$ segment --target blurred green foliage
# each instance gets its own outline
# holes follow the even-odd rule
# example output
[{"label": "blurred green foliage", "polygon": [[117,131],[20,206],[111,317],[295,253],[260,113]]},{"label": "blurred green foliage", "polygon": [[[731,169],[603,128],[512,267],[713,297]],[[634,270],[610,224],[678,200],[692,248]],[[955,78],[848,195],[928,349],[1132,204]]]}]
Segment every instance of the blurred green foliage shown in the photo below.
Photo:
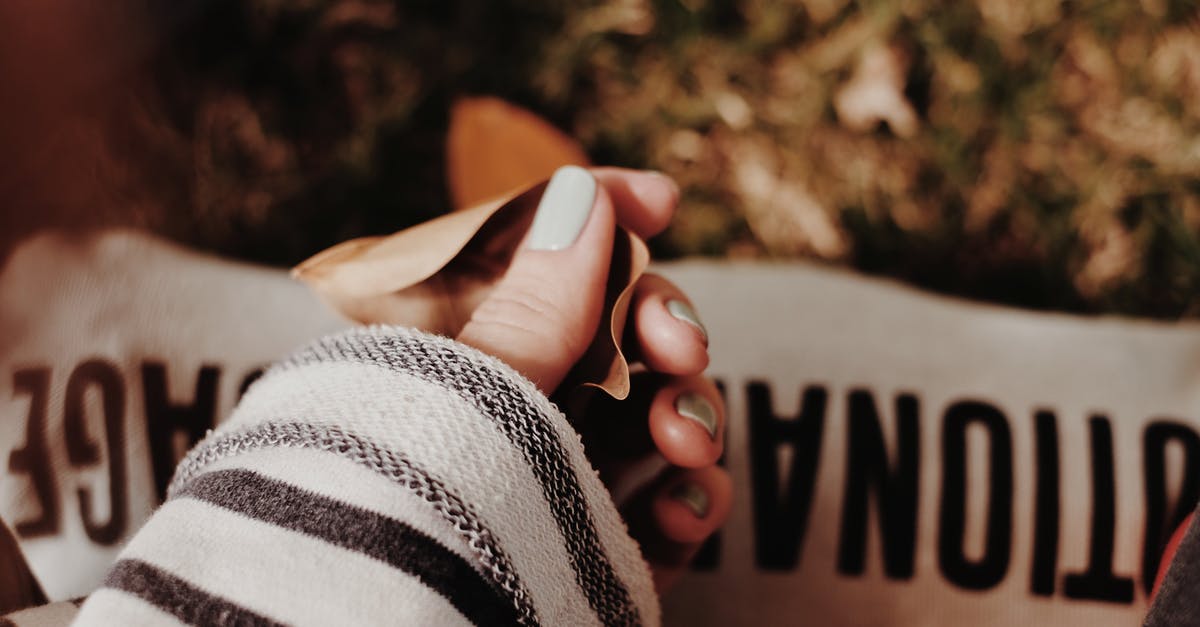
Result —
[{"label": "blurred green foliage", "polygon": [[1193,1],[921,0],[723,0],[515,1],[219,0],[180,20],[177,7],[164,8],[163,23],[179,23],[152,63],[165,126],[182,137],[189,166],[181,202],[189,207],[158,227],[179,239],[238,257],[289,264],[347,237],[400,229],[448,210],[442,150],[450,103],[460,94],[492,94],[532,109],[580,140],[596,162],[665,170],[685,188],[682,209],[671,231],[652,243],[659,257],[808,258],[889,276],[942,292],[1032,308],[1176,318],[1200,316],[1200,29]]}]

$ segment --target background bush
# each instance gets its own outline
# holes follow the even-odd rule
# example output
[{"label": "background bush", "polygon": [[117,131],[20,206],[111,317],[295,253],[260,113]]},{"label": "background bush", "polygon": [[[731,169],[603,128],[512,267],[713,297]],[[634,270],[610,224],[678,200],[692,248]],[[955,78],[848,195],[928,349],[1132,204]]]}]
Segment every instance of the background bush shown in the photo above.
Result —
[{"label": "background bush", "polygon": [[449,210],[441,151],[450,103],[459,94],[494,94],[529,107],[579,139],[596,162],[661,169],[684,185],[683,209],[671,230],[652,244],[661,257],[809,258],[896,278],[941,292],[1027,307],[1173,318],[1200,316],[1200,26],[1192,0],[1086,1],[621,0],[604,4],[557,0],[490,2],[467,0],[411,1],[226,0],[193,5],[166,3],[160,16],[166,44],[149,57],[156,142],[144,142],[175,162],[174,211],[147,224],[185,242],[248,259],[288,265],[349,236],[393,231]]}]

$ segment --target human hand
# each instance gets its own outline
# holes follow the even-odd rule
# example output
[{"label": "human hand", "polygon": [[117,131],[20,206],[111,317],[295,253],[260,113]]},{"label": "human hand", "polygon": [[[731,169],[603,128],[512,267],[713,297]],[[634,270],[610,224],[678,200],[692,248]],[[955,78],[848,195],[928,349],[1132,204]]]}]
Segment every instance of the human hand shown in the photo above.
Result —
[{"label": "human hand", "polygon": [[[600,469],[602,478],[612,477],[632,454],[655,449],[673,466],[623,512],[654,571],[655,582],[661,593],[678,575],[703,541],[725,521],[731,505],[732,489],[728,474],[715,464],[723,451],[724,407],[715,385],[701,374],[708,362],[706,333],[684,293],[664,278],[645,274],[636,286],[626,334],[637,340],[629,353],[650,371],[635,376],[629,401],[603,401],[588,411],[582,425],[590,459]],[[600,320],[617,224],[647,239],[666,228],[678,203],[678,189],[672,180],[658,173],[611,168],[582,169],[571,165],[557,171],[545,191],[532,225],[504,277],[474,312],[457,339],[502,359],[551,395],[591,343]]]}]

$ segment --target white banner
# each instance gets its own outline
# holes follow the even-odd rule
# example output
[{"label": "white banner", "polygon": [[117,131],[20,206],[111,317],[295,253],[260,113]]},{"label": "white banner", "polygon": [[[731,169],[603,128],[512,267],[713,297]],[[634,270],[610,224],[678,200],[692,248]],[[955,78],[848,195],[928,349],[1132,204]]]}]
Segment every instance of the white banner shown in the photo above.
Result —
[{"label": "white banner", "polygon": [[[732,520],[686,581],[667,599],[668,623],[683,625],[775,624],[868,625],[1134,624],[1141,619],[1159,547],[1200,493],[1200,327],[1029,313],[935,297],[892,284],[805,265],[739,265],[690,262],[658,268],[688,291],[711,332],[712,374],[723,383],[730,409],[727,462],[738,490]],[[151,512],[178,455],[229,411],[256,370],[303,342],[344,325],[286,273],[203,257],[142,236],[117,233],[84,242],[41,236],[16,251],[0,276],[0,507],[52,599],[70,598],[93,590],[119,547]]]}]

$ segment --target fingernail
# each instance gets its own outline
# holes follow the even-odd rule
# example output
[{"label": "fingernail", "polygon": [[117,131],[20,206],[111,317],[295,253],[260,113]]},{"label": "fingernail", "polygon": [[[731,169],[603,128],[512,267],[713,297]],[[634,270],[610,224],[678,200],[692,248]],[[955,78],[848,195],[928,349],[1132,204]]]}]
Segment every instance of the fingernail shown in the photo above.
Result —
[{"label": "fingernail", "polygon": [[596,190],[596,181],[588,171],[578,166],[566,166],[557,170],[551,178],[541,197],[531,228],[529,247],[534,250],[561,250],[572,245],[585,225],[595,200]]},{"label": "fingernail", "polygon": [[698,423],[707,431],[711,438],[715,440],[716,436],[718,419],[716,411],[706,398],[696,392],[684,392],[677,397],[675,403],[675,410],[680,416]]},{"label": "fingernail", "polygon": [[702,519],[706,517],[709,510],[709,499],[707,493],[700,487],[693,483],[682,483],[672,488],[669,494],[671,498],[685,505],[698,518]]},{"label": "fingernail", "polygon": [[676,318],[685,322],[695,327],[700,332],[704,342],[707,344],[708,337],[706,329],[693,308],[685,302],[681,300],[672,299],[667,301],[666,306],[669,313]]}]

